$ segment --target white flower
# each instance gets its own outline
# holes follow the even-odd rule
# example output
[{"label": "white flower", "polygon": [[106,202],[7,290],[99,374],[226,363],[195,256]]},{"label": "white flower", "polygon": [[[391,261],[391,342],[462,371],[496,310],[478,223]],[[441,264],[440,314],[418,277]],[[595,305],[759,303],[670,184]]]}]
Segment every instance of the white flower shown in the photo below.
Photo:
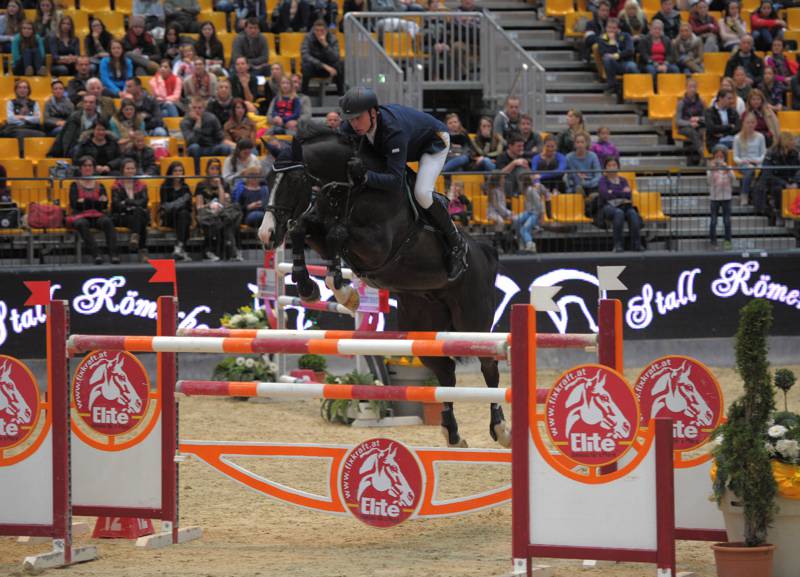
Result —
[{"label": "white flower", "polygon": [[384,385],[383,384],[379,379],[375,379],[373,382],[373,385],[380,386]]},{"label": "white flower", "polygon": [[776,448],[770,443],[768,442],[764,444],[768,453],[771,457],[776,455]]},{"label": "white flower", "polygon": [[266,365],[267,371],[273,374],[277,374],[278,368],[278,367],[277,363],[273,362],[268,362]]},{"label": "white flower", "polygon": [[335,384],[342,384],[341,378],[337,377],[334,380]]},{"label": "white flower", "polygon": [[713,448],[720,446],[722,444],[724,435],[720,434],[711,440],[710,445]]},{"label": "white flower", "polygon": [[241,366],[245,365],[245,361],[244,357],[237,357],[235,363],[237,364],[235,365]]},{"label": "white flower", "polygon": [[772,438],[778,439],[784,436],[787,432],[787,428],[781,425],[772,425],[768,430],[768,435]]},{"label": "white flower", "polygon": [[255,365],[255,360],[251,358],[247,358],[244,363],[245,367],[250,368],[254,367]]},{"label": "white flower", "polygon": [[246,313],[248,314],[243,315],[244,322],[249,326],[254,326],[258,324],[259,320],[257,316],[251,313]]},{"label": "white flower", "polygon": [[242,321],[243,316],[239,314],[235,314],[230,318],[229,323],[234,326],[238,326]]},{"label": "white flower", "polygon": [[795,440],[782,439],[776,442],[775,446],[777,450],[784,458],[793,460],[800,456],[800,443]]}]

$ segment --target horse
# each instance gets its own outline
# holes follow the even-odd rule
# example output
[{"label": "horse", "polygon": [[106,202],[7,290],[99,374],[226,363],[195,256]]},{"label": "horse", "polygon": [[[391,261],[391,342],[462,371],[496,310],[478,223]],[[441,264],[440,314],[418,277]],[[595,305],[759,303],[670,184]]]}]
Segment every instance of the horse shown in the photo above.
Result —
[{"label": "horse", "polygon": [[90,379],[89,408],[91,409],[99,398],[115,402],[122,406],[123,410],[129,413],[137,413],[141,411],[143,406],[142,400],[129,380],[123,368],[125,357],[119,354],[115,358],[102,361],[98,367],[92,372]]},{"label": "horse", "polygon": [[599,374],[590,379],[582,378],[576,382],[567,399],[565,406],[569,411],[566,422],[566,430],[567,436],[578,421],[590,425],[598,425],[607,432],[606,436],[614,438],[627,438],[631,431],[630,423],[605,389],[606,377]]},{"label": "horse", "polygon": [[653,376],[657,378],[652,388],[653,399],[650,418],[656,418],[664,408],[673,413],[681,413],[694,419],[699,426],[710,426],[713,418],[712,412],[708,404],[698,391],[695,384],[689,379],[691,367],[687,368],[685,361],[677,370],[667,367]]},{"label": "horse", "polygon": [[33,413],[30,407],[21,394],[11,378],[12,364],[6,360],[0,368],[0,414],[5,413],[15,424],[29,424],[33,418]]},{"label": "horse", "polygon": [[[302,300],[311,301],[319,298],[318,286],[311,280],[306,267],[304,249],[306,245],[329,262],[329,274],[325,280],[339,302],[354,311],[357,306],[353,291],[342,283],[340,268],[341,257],[360,279],[370,286],[389,290],[398,298],[398,330],[491,332],[496,304],[495,280],[499,263],[495,249],[463,233],[468,246],[468,268],[458,281],[448,283],[441,235],[421,222],[418,210],[410,200],[410,190],[402,189],[389,192],[352,184],[347,173],[347,162],[357,153],[369,170],[385,170],[385,160],[364,145],[357,152],[354,139],[316,124],[304,123],[301,128],[302,151],[296,147],[291,161],[277,165],[269,175],[270,197],[258,234],[266,249],[271,250],[283,243],[287,235],[291,239],[293,264],[292,276]],[[456,386],[455,360],[448,357],[421,357],[421,362],[433,372],[441,386]],[[503,446],[510,446],[510,432],[500,404],[490,405],[489,435]],[[459,434],[452,403],[445,403],[442,413],[442,431],[449,446],[467,447],[467,443]],[[497,359],[480,357],[481,372],[487,387],[498,388],[499,374]]]},{"label": "horse", "polygon": [[405,478],[396,461],[397,448],[393,445],[385,450],[375,449],[364,454],[364,462],[359,470],[359,474],[364,475],[360,481],[357,493],[357,499],[360,500],[364,492],[371,487],[377,491],[389,494],[400,507],[410,507],[414,501],[414,492]]}]

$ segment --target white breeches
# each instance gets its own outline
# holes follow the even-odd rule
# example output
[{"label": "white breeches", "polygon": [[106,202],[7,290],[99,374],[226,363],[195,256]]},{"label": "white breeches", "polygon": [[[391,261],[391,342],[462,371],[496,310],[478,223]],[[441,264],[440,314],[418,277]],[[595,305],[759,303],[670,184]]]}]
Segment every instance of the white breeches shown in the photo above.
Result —
[{"label": "white breeches", "polygon": [[441,136],[446,146],[439,152],[432,154],[423,154],[420,159],[416,182],[414,190],[414,194],[417,201],[424,209],[428,209],[432,204],[436,181],[440,175],[446,161],[450,145],[449,134],[442,132]]}]

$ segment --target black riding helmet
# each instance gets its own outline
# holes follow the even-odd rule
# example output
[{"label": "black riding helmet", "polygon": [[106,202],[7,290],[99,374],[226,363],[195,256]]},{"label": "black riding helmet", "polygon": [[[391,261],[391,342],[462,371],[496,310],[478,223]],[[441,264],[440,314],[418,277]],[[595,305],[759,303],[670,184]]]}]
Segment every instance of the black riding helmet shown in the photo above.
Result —
[{"label": "black riding helmet", "polygon": [[343,120],[349,120],[356,117],[362,113],[373,108],[377,108],[379,105],[377,96],[372,89],[361,86],[357,86],[348,90],[339,102],[342,113]]}]

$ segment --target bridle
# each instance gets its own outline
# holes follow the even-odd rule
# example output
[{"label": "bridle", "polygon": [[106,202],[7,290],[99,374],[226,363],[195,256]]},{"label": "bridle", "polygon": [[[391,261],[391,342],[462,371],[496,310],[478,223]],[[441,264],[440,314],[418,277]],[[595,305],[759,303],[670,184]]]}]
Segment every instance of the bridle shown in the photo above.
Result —
[{"label": "bridle", "polygon": [[[272,169],[277,175],[274,183],[271,188],[270,200],[264,210],[272,214],[276,223],[282,222],[285,218],[287,225],[287,229],[291,229],[293,224],[296,219],[291,218],[294,207],[287,205],[276,204],[274,200],[277,196],[277,191],[282,181],[285,174],[292,171],[305,169],[305,165],[298,162],[279,167],[273,166]],[[309,204],[300,216],[309,210],[313,203],[313,194]]]}]

